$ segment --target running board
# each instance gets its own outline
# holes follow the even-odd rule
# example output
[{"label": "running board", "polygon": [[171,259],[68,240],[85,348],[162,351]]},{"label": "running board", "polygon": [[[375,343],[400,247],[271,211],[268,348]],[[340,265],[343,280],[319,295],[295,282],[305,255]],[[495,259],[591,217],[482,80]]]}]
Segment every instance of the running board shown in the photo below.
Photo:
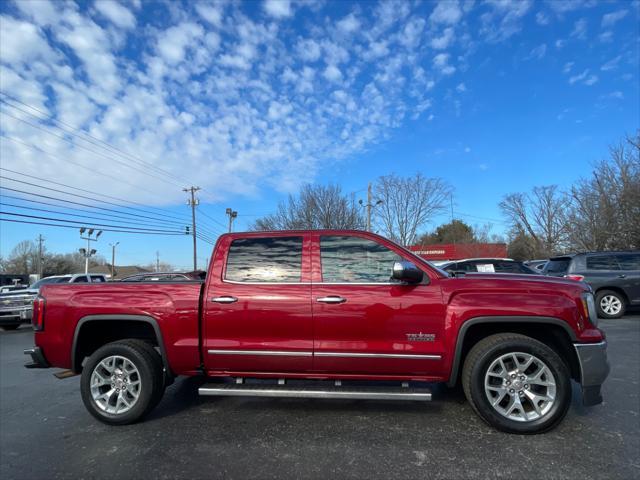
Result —
[{"label": "running board", "polygon": [[207,384],[199,388],[199,394],[205,396],[244,396],[267,397],[302,398],[335,399],[365,399],[386,400],[431,401],[431,391],[423,388],[366,387],[332,386],[315,385],[294,387],[286,385],[234,384]]}]

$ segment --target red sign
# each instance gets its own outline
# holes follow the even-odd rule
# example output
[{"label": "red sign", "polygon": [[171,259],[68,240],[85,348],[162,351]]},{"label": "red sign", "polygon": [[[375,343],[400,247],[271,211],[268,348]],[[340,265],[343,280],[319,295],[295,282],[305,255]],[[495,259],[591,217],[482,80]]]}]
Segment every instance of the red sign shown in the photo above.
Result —
[{"label": "red sign", "polygon": [[428,260],[458,260],[468,258],[507,258],[507,245],[503,243],[474,243],[472,244],[439,244],[410,246],[409,249],[418,255]]}]

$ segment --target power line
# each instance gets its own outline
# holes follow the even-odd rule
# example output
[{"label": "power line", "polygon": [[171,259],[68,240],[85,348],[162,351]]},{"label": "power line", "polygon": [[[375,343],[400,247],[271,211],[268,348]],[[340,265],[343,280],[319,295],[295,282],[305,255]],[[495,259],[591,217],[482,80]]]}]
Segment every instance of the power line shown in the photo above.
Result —
[{"label": "power line", "polygon": [[[0,218],[0,222],[6,222],[28,224],[49,226],[56,227],[71,228],[76,229],[79,227],[76,225],[54,224],[41,222],[20,220],[14,219],[8,219]],[[105,228],[100,229],[104,231],[114,232],[136,234],[168,235],[178,236],[177,235],[181,236],[185,233],[168,233],[148,232],[140,231],[124,230]],[[0,212],[0,216],[4,213]]]},{"label": "power line", "polygon": [[[138,157],[127,152],[111,144],[88,133],[76,126],[74,126],[59,120],[52,115],[24,102],[1,90],[0,93],[4,95],[13,101],[39,113],[43,115],[56,124],[56,128],[67,133],[106,150],[110,150],[116,154],[124,158],[128,158],[133,161],[147,168],[150,168],[172,179],[177,178],[187,183],[191,182],[157,166],[143,160]],[[4,104],[9,106],[35,118],[42,120],[41,118],[18,107],[4,100],[0,99]],[[62,125],[72,130],[71,132],[60,127],[57,125]],[[100,143],[98,144],[81,137],[87,137]],[[202,190],[214,196],[212,192],[208,192],[204,187]],[[81,136],[76,132],[79,132],[83,135]],[[19,120],[17,117],[12,117]]]},{"label": "power line", "polygon": [[[56,198],[38,194],[31,192],[13,189],[1,185],[0,187],[5,189],[56,200],[108,211],[146,219],[184,226],[184,222],[177,222],[173,220],[165,220],[162,215],[151,212],[144,212],[155,216],[142,215],[135,213],[124,212],[112,209],[104,208],[78,202],[73,202],[69,200]],[[132,207],[122,206],[119,204],[102,200],[96,198],[65,191],[22,180],[17,179],[0,174],[0,178],[12,181],[18,183],[31,186],[45,190],[64,194],[69,196],[81,198],[97,202],[104,204],[116,206],[120,208],[127,208],[133,210],[142,210]]]}]

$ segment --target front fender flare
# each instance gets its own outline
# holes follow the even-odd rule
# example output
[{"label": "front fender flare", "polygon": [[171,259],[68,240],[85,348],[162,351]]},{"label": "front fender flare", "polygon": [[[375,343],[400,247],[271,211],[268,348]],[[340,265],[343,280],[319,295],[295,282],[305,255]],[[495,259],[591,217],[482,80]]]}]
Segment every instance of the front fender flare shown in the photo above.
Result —
[{"label": "front fender flare", "polygon": [[530,324],[534,323],[543,324],[551,324],[562,327],[568,335],[572,342],[577,340],[575,333],[565,321],[554,317],[530,316],[499,316],[495,317],[477,317],[464,321],[460,327],[458,332],[452,366],[447,386],[451,387],[455,386],[460,366],[465,335],[471,326],[484,323],[490,324],[501,323],[513,323]]}]

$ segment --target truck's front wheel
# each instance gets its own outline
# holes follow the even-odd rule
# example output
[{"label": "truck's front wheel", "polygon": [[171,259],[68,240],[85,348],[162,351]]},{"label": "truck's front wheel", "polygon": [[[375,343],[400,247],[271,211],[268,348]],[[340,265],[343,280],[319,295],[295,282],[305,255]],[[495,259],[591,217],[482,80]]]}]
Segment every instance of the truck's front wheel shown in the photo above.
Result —
[{"label": "truck's front wheel", "polygon": [[571,383],[568,367],[555,351],[544,344],[532,338],[518,334],[508,333],[493,335],[482,340],[473,347],[466,358],[462,374],[462,383],[466,397],[476,412],[489,424],[500,430],[512,433],[532,434],[545,432],[557,425],[566,414],[571,400]]},{"label": "truck's front wheel", "polygon": [[161,360],[153,348],[140,340],[124,340],[107,344],[97,350],[89,358],[83,368],[81,383],[81,391],[83,402],[91,414],[105,423],[116,425],[130,424],[138,420],[148,413],[158,402],[164,388]]}]

